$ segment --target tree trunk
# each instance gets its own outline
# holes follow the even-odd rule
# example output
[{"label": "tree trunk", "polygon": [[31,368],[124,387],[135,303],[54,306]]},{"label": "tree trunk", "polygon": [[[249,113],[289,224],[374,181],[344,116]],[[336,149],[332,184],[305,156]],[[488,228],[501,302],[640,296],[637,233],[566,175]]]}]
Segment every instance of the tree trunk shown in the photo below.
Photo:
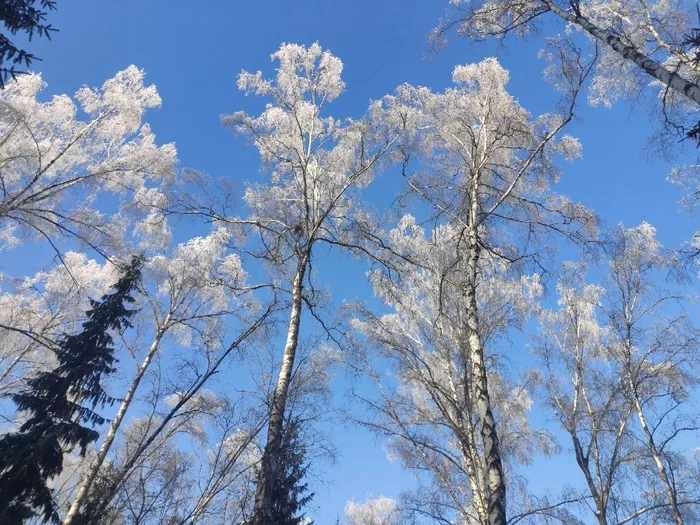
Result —
[{"label": "tree trunk", "polygon": [[687,80],[676,73],[669,70],[659,63],[640,52],[633,47],[626,44],[616,36],[607,32],[591,22],[583,15],[569,12],[560,8],[553,1],[545,0],[546,4],[552,12],[569,22],[577,25],[601,42],[609,46],[622,57],[634,63],[648,75],[658,80],[678,93],[683,95],[697,104],[700,104],[700,86]]},{"label": "tree trunk", "polygon": [[470,413],[472,405],[468,388],[470,381],[470,376],[465,369],[463,373],[464,393],[464,414],[460,412],[457,392],[452,381],[450,382],[451,390],[457,410],[457,424],[459,425],[458,440],[473,499],[474,508],[481,523],[488,523],[488,503],[484,493],[482,470],[476,445],[476,433]]},{"label": "tree trunk", "polygon": [[598,525],[607,525],[607,516],[606,505],[600,493],[599,493],[590,470],[589,459],[583,451],[583,448],[577,435],[576,430],[572,428],[569,432],[571,437],[577,463],[583,473],[590,492],[595,504],[596,508],[594,512]]},{"label": "tree trunk", "polygon": [[121,468],[119,472],[111,481],[108,489],[102,494],[98,505],[94,510],[96,514],[103,513],[114,498],[123,481],[128,477],[129,473],[141,456],[155,440],[172,420],[176,417],[180,410],[204,385],[209,379],[213,375],[218,371],[219,367],[232,351],[237,348],[261,326],[274,310],[270,305],[263,314],[230,345],[206,372],[196,382],[168,413],[149,437],[145,439],[125,464]]},{"label": "tree trunk", "polygon": [[636,413],[646,438],[648,447],[656,466],[666,491],[674,518],[676,525],[685,525],[681,515],[675,491],[674,491],[670,481],[664,464],[655,442],[653,435],[648,426],[642,405],[640,401],[632,378],[628,372],[628,386],[632,395]]},{"label": "tree trunk", "polygon": [[171,314],[168,314],[161,328],[157,331],[156,336],[134,378],[125,396],[115,417],[110,425],[104,441],[96,457],[91,464],[62,525],[70,525],[77,515],[107,455],[114,441],[117,432],[132,401],[137,389],[155,354],[171,318]]},{"label": "tree trunk", "polygon": [[491,406],[483,348],[479,331],[478,314],[478,306],[476,294],[477,270],[479,255],[476,215],[477,204],[476,195],[472,191],[472,209],[469,228],[468,241],[467,266],[468,278],[465,292],[467,304],[467,320],[468,340],[475,394],[475,402],[481,425],[481,433],[484,450],[487,479],[488,525],[506,525],[506,489],[499,443],[496,425]]},{"label": "tree trunk", "polygon": [[284,348],[283,359],[273,397],[269,420],[267,441],[263,454],[257,484],[255,498],[255,509],[252,524],[257,525],[274,525],[272,521],[272,481],[278,477],[279,464],[278,459],[289,386],[297,349],[302,305],[302,291],[308,256],[304,255],[299,261],[292,287],[292,301],[286,343]]},{"label": "tree trunk", "polygon": [[[206,490],[199,499],[192,512],[190,518],[185,517],[180,523],[180,525],[195,525],[202,516],[213,499],[221,490],[226,477],[240,457],[253,440],[256,438],[261,426],[258,426],[238,449],[231,457],[227,458],[225,466],[215,478],[211,484],[211,487]],[[210,478],[207,484],[211,482]]]}]

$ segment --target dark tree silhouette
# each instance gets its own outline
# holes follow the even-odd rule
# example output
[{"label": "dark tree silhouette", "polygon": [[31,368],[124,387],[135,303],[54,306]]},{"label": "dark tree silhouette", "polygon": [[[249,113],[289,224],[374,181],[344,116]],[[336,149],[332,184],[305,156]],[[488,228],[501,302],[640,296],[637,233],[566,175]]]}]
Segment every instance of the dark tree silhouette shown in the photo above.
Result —
[{"label": "dark tree silhouette", "polygon": [[280,475],[272,483],[273,515],[274,523],[281,525],[300,525],[305,518],[303,514],[297,515],[312,499],[314,494],[308,492],[308,484],[303,482],[308,469],[306,458],[307,449],[300,436],[300,423],[298,419],[292,419],[288,423],[283,433],[279,451]]},{"label": "dark tree silhouette", "polygon": [[122,331],[131,326],[128,319],[136,312],[126,307],[135,301],[132,295],[140,279],[140,259],[135,257],[122,273],[112,292],[103,296],[100,301],[92,300],[80,333],[63,336],[58,342],[56,352],[58,366],[51,371],[37,374],[27,382],[27,390],[11,396],[19,410],[26,413],[26,419],[17,432],[8,433],[0,438],[0,523],[7,525],[21,524],[25,520],[40,513],[44,520],[59,524],[61,520],[51,491],[47,486],[47,480],[61,473],[63,466],[63,454],[78,447],[83,456],[88,445],[98,439],[99,433],[92,428],[107,421],[94,411],[97,405],[113,404],[116,399],[107,394],[101,384],[101,379],[115,371],[113,340],[110,331]]},{"label": "dark tree silhouette", "polygon": [[[15,0],[0,0],[0,19],[4,24],[7,32],[15,36],[19,32],[25,32],[31,41],[34,34],[51,39],[51,32],[58,31],[49,24],[45,23],[47,12],[56,9],[56,0]],[[23,49],[18,48],[5,34],[0,33],[0,88],[4,88],[6,81],[25,71],[17,70],[16,66],[30,68],[32,61],[41,59]],[[39,6],[35,7],[38,2]]]},{"label": "dark tree silhouette", "polygon": [[309,493],[308,484],[303,482],[308,470],[306,459],[307,448],[300,434],[300,420],[291,418],[285,425],[278,444],[273,453],[263,460],[274,462],[271,470],[277,474],[272,479],[270,488],[272,504],[270,518],[263,516],[260,510],[247,525],[299,525],[304,522],[305,516],[300,512],[312,499],[315,493]]}]

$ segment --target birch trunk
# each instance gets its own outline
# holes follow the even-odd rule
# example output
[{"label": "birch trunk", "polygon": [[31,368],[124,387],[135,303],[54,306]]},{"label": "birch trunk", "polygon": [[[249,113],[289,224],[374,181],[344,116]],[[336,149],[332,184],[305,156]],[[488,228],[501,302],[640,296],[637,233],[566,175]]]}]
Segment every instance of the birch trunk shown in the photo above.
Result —
[{"label": "birch trunk", "polygon": [[484,359],[484,354],[478,320],[478,305],[476,293],[479,254],[478,235],[478,205],[479,201],[478,188],[478,173],[472,176],[468,230],[467,265],[467,280],[465,292],[467,307],[467,332],[475,395],[475,402],[481,425],[481,433],[484,449],[487,483],[488,525],[506,525],[506,490],[498,435],[489,395],[487,374]]},{"label": "birch trunk", "polygon": [[647,445],[658,470],[661,479],[664,485],[676,525],[684,525],[684,521],[681,515],[676,495],[671,484],[669,477],[662,459],[657,447],[652,433],[647,423],[644,411],[631,376],[628,373],[628,383],[637,415],[647,441]]},{"label": "birch trunk", "polygon": [[161,340],[170,321],[171,315],[169,313],[162,326],[157,333],[125,396],[115,417],[110,425],[104,441],[96,457],[91,464],[65,519],[62,525],[70,525],[77,516],[81,506],[85,500],[94,481],[115,439],[118,430],[135,395],[136,391],[152,360],[159,346]]},{"label": "birch trunk", "polygon": [[588,487],[596,506],[595,514],[598,525],[607,525],[607,518],[606,505],[599,493],[590,471],[588,456],[583,452],[583,448],[580,441],[573,430],[571,434],[573,446],[577,463],[584,475]]},{"label": "birch trunk", "polygon": [[[577,394],[573,413],[575,418],[579,400],[579,394],[585,406],[585,410],[591,422],[591,436],[588,448],[588,452],[584,453],[582,445],[574,426],[571,433],[577,462],[584,474],[590,491],[596,505],[595,513],[599,525],[607,525],[607,504],[609,493],[606,489],[602,479],[600,464],[600,456],[598,444],[598,436],[600,431],[597,422],[597,415],[591,403],[584,385],[583,372],[583,357],[581,348],[577,343],[576,354],[576,368],[575,377]],[[595,468],[597,475],[597,486],[594,480],[590,467],[590,456],[591,450],[594,454]],[[580,327],[577,322],[577,341],[581,341]]]},{"label": "birch trunk", "polygon": [[650,76],[658,80],[675,91],[683,95],[697,104],[700,104],[700,86],[687,80],[676,73],[669,70],[661,64],[641,53],[633,47],[626,44],[619,38],[607,32],[591,22],[584,16],[579,13],[571,13],[562,9],[552,1],[546,0],[545,2],[549,9],[560,17],[569,22],[577,25],[601,42],[609,46],[622,57],[634,63]]},{"label": "birch trunk", "polygon": [[[479,459],[478,451],[476,447],[476,432],[469,411],[472,404],[468,390],[469,381],[469,377],[466,371],[464,373],[464,404],[466,417],[463,417],[461,413],[457,407],[457,424],[460,426],[459,441],[460,449],[467,473],[470,487],[472,494],[474,507],[481,523],[488,523],[488,503],[484,493],[483,480],[481,466]],[[460,406],[454,384],[450,384],[456,407]],[[466,436],[461,434],[466,428]]]},{"label": "birch trunk", "polygon": [[103,512],[111,502],[124,481],[141,456],[169,424],[178,414],[180,410],[204,385],[209,379],[213,375],[218,371],[219,367],[232,351],[237,348],[261,326],[262,326],[273,310],[271,305],[257,320],[234,341],[229,346],[208,370],[197,381],[168,413],[162,420],[156,429],[145,439],[120,470],[119,474],[115,477],[106,493],[101,495],[100,503],[96,510],[96,514]]},{"label": "birch trunk", "polygon": [[304,255],[299,261],[292,287],[292,302],[287,337],[284,349],[282,364],[273,396],[268,427],[268,433],[266,445],[262,457],[255,497],[255,509],[253,523],[257,525],[274,525],[272,521],[272,481],[278,477],[278,451],[282,434],[284,418],[290,381],[295,359],[298,341],[302,304],[302,291],[308,256]]}]

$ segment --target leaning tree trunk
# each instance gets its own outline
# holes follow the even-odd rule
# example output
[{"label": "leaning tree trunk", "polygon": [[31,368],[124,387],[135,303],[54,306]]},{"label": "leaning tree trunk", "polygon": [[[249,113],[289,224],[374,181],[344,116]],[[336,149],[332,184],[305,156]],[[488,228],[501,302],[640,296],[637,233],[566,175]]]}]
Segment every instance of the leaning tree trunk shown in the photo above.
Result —
[{"label": "leaning tree trunk", "polygon": [[648,448],[657,468],[660,477],[664,485],[674,519],[677,525],[684,525],[684,521],[681,514],[676,494],[669,478],[662,458],[657,446],[652,432],[647,423],[643,408],[630,372],[628,370],[628,384],[640,425],[645,435]]},{"label": "leaning tree trunk", "polygon": [[115,417],[111,422],[104,441],[96,457],[91,464],[62,525],[71,525],[79,512],[82,505],[85,501],[101,467],[115,439],[118,430],[140,384],[159,346],[160,342],[171,319],[171,313],[169,313],[162,326],[157,332],[155,337],[125,396]]},{"label": "leaning tree trunk", "polygon": [[478,235],[478,181],[474,181],[471,188],[468,232],[467,261],[467,281],[465,289],[465,295],[467,311],[467,328],[468,340],[474,386],[475,403],[480,420],[487,478],[488,525],[506,525],[506,488],[497,430],[489,395],[487,375],[478,317],[478,305],[476,293],[479,254]]},{"label": "leaning tree trunk", "polygon": [[279,452],[283,430],[284,417],[287,401],[289,386],[293,369],[298,342],[302,304],[302,291],[308,256],[300,257],[292,286],[292,301],[286,343],[284,348],[283,359],[272,400],[268,429],[267,443],[264,449],[256,487],[254,516],[252,521],[253,525],[274,525],[272,519],[272,505],[273,501],[272,484],[279,476]]},{"label": "leaning tree trunk", "polygon": [[634,63],[648,75],[658,80],[675,91],[700,105],[700,86],[684,78],[678,74],[668,69],[648,56],[640,52],[632,46],[626,44],[619,38],[596,25],[580,13],[570,12],[563,9],[551,0],[544,0],[547,7],[554,13],[565,20],[579,26],[599,41],[609,46],[623,58]]},{"label": "leaning tree trunk", "polygon": [[[136,464],[140,458],[169,424],[174,419],[178,416],[182,407],[199,392],[210,378],[217,373],[224,360],[247,339],[260,328],[274,310],[270,305],[255,322],[239,335],[207,370],[196,381],[162,419],[160,423],[138,447],[110,481],[108,486],[101,493],[96,495],[98,500],[97,505],[89,509],[87,515],[81,514],[78,509],[73,518],[73,523],[91,523],[95,522],[96,517],[106,512],[108,507]],[[134,380],[140,381],[152,359],[155,352],[153,347],[141,367],[140,372]],[[83,500],[88,504],[91,493],[87,490]],[[134,382],[132,386],[135,392]]]}]

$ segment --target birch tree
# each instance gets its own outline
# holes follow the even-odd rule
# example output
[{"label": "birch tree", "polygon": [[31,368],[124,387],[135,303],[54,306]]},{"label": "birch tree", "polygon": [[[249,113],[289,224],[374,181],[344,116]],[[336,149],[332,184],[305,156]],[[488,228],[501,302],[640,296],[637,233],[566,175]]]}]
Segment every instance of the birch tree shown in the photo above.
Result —
[{"label": "birch tree", "polygon": [[673,261],[662,249],[655,237],[655,229],[646,222],[635,228],[619,228],[611,235],[609,273],[606,285],[607,293],[602,305],[603,316],[612,334],[606,350],[621,370],[619,378],[638,424],[635,429],[635,436],[651,462],[661,489],[658,493],[653,493],[653,484],[648,486],[649,495],[654,494],[653,501],[664,501],[663,510],[667,520],[681,525],[686,522],[683,505],[697,503],[698,483],[685,479],[672,447],[676,438],[686,432],[696,431],[700,428],[691,408],[687,405],[691,391],[697,385],[695,359],[699,341],[698,332],[683,309],[670,304],[683,299],[682,294],[671,292],[658,282],[659,273],[667,270]]},{"label": "birch tree", "polygon": [[[697,40],[693,39],[696,14],[690,2],[669,2],[665,0],[621,2],[616,0],[583,2],[575,0],[560,2],[552,0],[487,0],[474,3],[463,0],[451,0],[446,18],[432,34],[436,41],[442,40],[451,29],[456,29],[460,36],[477,39],[501,36],[512,33],[522,37],[538,33],[549,21],[557,28],[575,28],[588,37],[601,53],[589,91],[589,102],[594,105],[602,104],[609,106],[621,97],[636,94],[650,83],[661,87],[660,100],[665,110],[695,113],[700,102],[700,91],[698,69]],[[575,36],[567,29],[562,38],[571,39]]]},{"label": "birch tree", "polygon": [[[542,316],[542,334],[538,347],[544,373],[542,381],[547,398],[558,422],[568,435],[576,462],[583,475],[592,502],[591,509],[598,524],[624,523],[637,514],[639,508],[631,495],[630,486],[625,483],[636,454],[630,431],[632,408],[624,393],[624,388],[619,379],[621,370],[608,357],[606,350],[607,330],[599,324],[597,306],[605,291],[602,287],[584,284],[585,265],[580,264],[566,264],[564,275],[558,286],[561,310],[544,312]],[[631,513],[620,517],[621,512],[631,507]]]},{"label": "birch tree", "polygon": [[[277,458],[292,372],[298,345],[302,310],[305,304],[313,315],[314,294],[311,277],[314,248],[320,243],[342,244],[350,229],[350,219],[355,212],[358,189],[370,182],[381,158],[403,130],[404,124],[400,117],[395,122],[383,120],[374,128],[367,119],[345,122],[321,115],[325,105],[338,97],[344,89],[341,61],[315,43],[308,48],[286,43],[271,57],[279,63],[275,79],[265,79],[261,72],[253,73],[244,72],[239,75],[238,86],[243,91],[266,97],[268,103],[263,113],[256,117],[240,112],[224,117],[223,123],[251,140],[260,153],[264,168],[270,177],[269,184],[252,184],[246,189],[244,199],[251,213],[244,219],[216,217],[230,224],[239,224],[254,233],[260,239],[256,254],[268,264],[275,288],[289,295],[288,328],[277,381],[271,401],[268,429],[256,495],[256,523],[271,524],[271,480],[278,476]],[[381,104],[374,103],[368,113],[381,112]],[[212,210],[202,210],[206,214],[213,215]]]},{"label": "birch tree", "polygon": [[[375,365],[371,356],[364,356],[355,366],[374,380],[381,396],[378,401],[359,393],[354,394],[372,409],[378,417],[362,423],[389,438],[389,453],[407,467],[421,473],[422,483],[416,494],[408,497],[405,511],[432,519],[470,523],[489,523],[489,480],[483,439],[480,433],[480,414],[475,393],[475,381],[468,340],[464,294],[465,267],[462,255],[461,228],[446,224],[426,233],[411,216],[403,216],[398,227],[386,235],[397,252],[410,253],[421,265],[393,262],[394,278],[387,272],[374,271],[372,280],[375,292],[395,313],[379,316],[364,308],[355,326],[377,346],[381,360]],[[501,263],[484,253],[480,262],[479,313],[481,341],[494,350],[483,358],[487,368],[490,406],[496,422],[500,458],[504,470],[511,470],[538,452],[551,453],[553,442],[547,433],[530,428],[528,415],[532,402],[527,378],[514,382],[508,378],[497,355],[499,337],[520,326],[534,310],[542,290],[538,275],[510,275]],[[393,378],[380,372],[387,362],[391,364]]]},{"label": "birch tree", "polygon": [[[594,231],[595,219],[590,212],[549,188],[559,175],[551,157],[557,150],[572,158],[578,154],[578,142],[569,136],[556,137],[570,118],[578,87],[586,74],[585,67],[570,77],[572,87],[569,111],[561,115],[545,115],[533,123],[527,113],[505,90],[509,74],[493,58],[479,63],[457,67],[452,75],[456,86],[436,95],[427,88],[400,87],[395,98],[421,113],[420,131],[411,148],[404,147],[404,174],[410,191],[429,203],[436,226],[426,237],[411,217],[404,217],[387,244],[395,244],[391,252],[420,263],[416,269],[394,275],[388,270],[373,279],[378,294],[397,314],[380,319],[368,330],[400,366],[399,370],[424,390],[425,400],[415,407],[416,417],[432,417],[427,407],[434,407],[440,423],[450,430],[445,438],[455,444],[457,454],[441,459],[465,472],[466,484],[451,488],[449,473],[434,468],[446,490],[460,490],[449,498],[467,522],[506,524],[506,478],[504,468],[504,432],[497,422],[495,392],[504,397],[509,387],[499,390],[497,376],[489,371],[489,357],[484,348],[491,337],[515,326],[521,316],[517,291],[537,289],[537,276],[520,281],[528,262],[540,263],[536,240],[556,232],[581,241]],[[425,442],[421,436],[407,439],[419,451]],[[390,414],[397,425],[404,419]]]},{"label": "birch tree", "polygon": [[[87,473],[64,522],[68,524],[77,518],[85,501],[89,500],[92,485],[107,456],[128,411],[135,399],[138,391],[153,362],[163,350],[168,337],[176,338],[168,346],[177,346],[177,342],[185,347],[201,349],[203,362],[196,365],[203,367],[177,400],[125,463],[118,475],[113,475],[112,486],[101,494],[98,508],[108,505],[140,456],[167,426],[172,419],[178,417],[192,399],[232,353],[237,353],[263,324],[272,308],[253,313],[259,307],[250,297],[245,282],[246,274],[237,255],[227,253],[228,233],[219,227],[205,237],[196,238],[177,246],[170,257],[163,255],[154,256],[143,265],[144,283],[147,292],[142,317],[136,320],[140,325],[135,338],[126,344],[133,358],[135,370],[116,414],[112,420],[99,450]],[[226,320],[241,331],[232,333],[228,342],[224,338],[229,332],[226,328]],[[100,509],[91,509],[92,514]]]},{"label": "birch tree", "polygon": [[550,403],[558,420],[569,435],[577,463],[583,474],[593,503],[593,511],[599,523],[634,523],[638,521],[682,524],[691,521],[697,510],[699,486],[693,474],[689,455],[674,447],[683,434],[699,430],[691,393],[697,386],[693,355],[697,348],[698,332],[685,312],[683,290],[672,290],[664,282],[665,274],[676,263],[673,255],[664,251],[655,237],[655,229],[646,222],[634,228],[617,227],[610,235],[606,251],[609,258],[601,286],[584,284],[582,265],[570,265],[559,287],[562,309],[544,316],[545,339],[539,348],[547,374],[544,379]]},{"label": "birch tree", "polygon": [[[155,440],[148,439],[162,422],[161,412],[157,410],[134,418],[124,425],[109,461],[96,480],[93,495],[98,498],[104,491],[109,492],[124,466],[147,440],[150,444],[139,456],[126,477],[119,485],[110,503],[97,515],[91,516],[89,523],[109,524],[126,522],[147,524],[240,523],[251,513],[254,490],[254,472],[260,458],[260,452],[254,440],[261,425],[256,411],[244,411],[238,402],[233,403],[210,390],[206,389],[191,399],[186,408],[161,431]],[[166,396],[166,407],[177,402],[178,396]]]},{"label": "birch tree", "polygon": [[[145,243],[166,246],[170,233],[162,214],[165,203],[165,188],[173,180],[176,155],[174,144],[158,146],[150,127],[142,122],[144,111],[160,105],[161,100],[155,87],[144,85],[144,72],[131,66],[105,82],[101,89],[81,88],[72,100],[68,95],[57,95],[47,102],[39,101],[39,95],[46,85],[39,75],[22,75],[0,93],[0,245],[4,250],[12,247],[28,236],[44,240],[60,253],[58,238],[62,236],[77,237],[102,254],[118,252],[126,230],[137,235]],[[103,193],[119,196],[119,212],[106,215],[94,206],[95,199]],[[80,119],[81,112],[88,118]]]}]

